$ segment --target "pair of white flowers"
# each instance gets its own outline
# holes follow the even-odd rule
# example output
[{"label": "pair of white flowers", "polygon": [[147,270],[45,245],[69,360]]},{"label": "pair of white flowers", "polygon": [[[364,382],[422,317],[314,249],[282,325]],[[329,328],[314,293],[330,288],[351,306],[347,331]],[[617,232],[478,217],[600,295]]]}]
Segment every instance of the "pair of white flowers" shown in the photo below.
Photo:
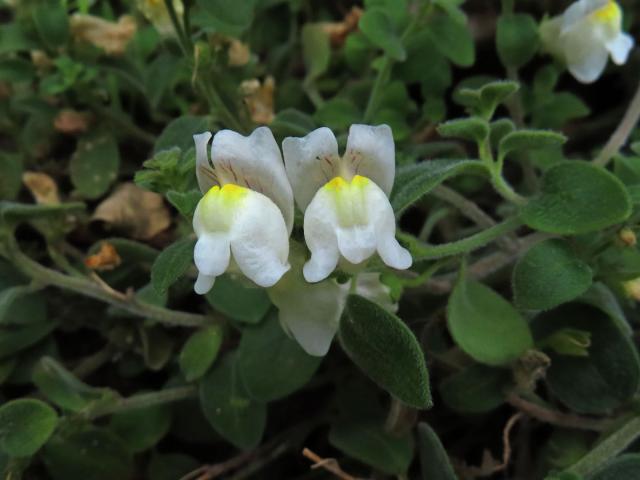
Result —
[{"label": "pair of white flowers", "polygon": [[[212,288],[216,278],[232,267],[263,288],[274,287],[272,298],[280,310],[282,322],[309,353],[324,354],[337,327],[335,315],[320,311],[319,315],[331,315],[331,321],[315,322],[304,327],[290,317],[305,314],[304,305],[293,305],[294,299],[287,303],[284,296],[296,297],[296,288],[301,298],[317,298],[333,306],[328,310],[340,310],[340,302],[335,300],[335,282],[323,282],[323,287],[316,288],[302,281],[296,282],[296,272],[291,272],[287,288],[275,286],[289,270],[289,240],[294,220],[294,199],[304,216],[304,237],[312,256],[302,267],[303,278],[310,283],[322,282],[343,262],[345,266],[361,264],[377,253],[386,265],[398,269],[408,269],[412,262],[411,254],[397,242],[395,216],[388,198],[395,177],[395,149],[391,129],[387,126],[353,125],[350,129],[344,156],[339,156],[337,140],[329,128],[320,128],[301,138],[287,137],[283,142],[284,159],[271,131],[266,127],[260,127],[247,137],[229,130],[221,130],[213,137],[210,159],[206,150],[213,134],[208,132],[195,135],[197,180],[204,195],[194,213],[193,225],[198,238],[194,252],[194,260],[199,272],[195,287],[197,293],[204,294]],[[322,335],[321,346],[314,338]],[[298,254],[294,264],[300,263]]]},{"label": "pair of white flowers", "polygon": [[562,14],[542,23],[540,33],[546,49],[551,53],[559,57],[565,62],[570,73],[579,81],[585,83],[591,83],[598,79],[606,67],[609,55],[615,64],[621,65],[626,62],[630,51],[634,45],[634,39],[622,30],[622,10],[615,0],[580,0],[575,2]]}]

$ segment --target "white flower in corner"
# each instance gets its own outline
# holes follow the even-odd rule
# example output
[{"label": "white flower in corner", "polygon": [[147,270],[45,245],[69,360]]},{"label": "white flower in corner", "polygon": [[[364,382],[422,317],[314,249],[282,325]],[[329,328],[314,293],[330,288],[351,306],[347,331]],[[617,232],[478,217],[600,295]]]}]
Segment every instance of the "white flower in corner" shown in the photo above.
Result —
[{"label": "white flower in corner", "polygon": [[622,31],[622,10],[615,0],[580,0],[575,2],[561,15],[544,22],[541,26],[541,36],[547,50],[563,59],[572,75],[582,83],[591,83],[598,79],[604,70],[609,56],[615,64],[620,65],[625,63],[634,44],[634,38]]},{"label": "white flower in corner", "polygon": [[205,194],[198,204],[193,219],[193,226],[198,238],[194,252],[194,260],[199,272],[195,287],[196,293],[203,294],[210,290],[216,278],[227,270],[231,264],[259,286],[268,287],[273,285],[288,271],[289,237],[293,223],[293,198],[278,146],[270,130],[266,127],[259,127],[248,138],[230,130],[219,131],[213,139],[210,162],[207,153],[207,146],[212,135],[208,132],[194,135],[196,150],[196,174],[201,191]]},{"label": "white flower in corner", "polygon": [[320,128],[301,138],[285,138],[283,148],[286,170],[292,185],[295,199],[304,214],[304,236],[312,256],[303,269],[304,278],[309,282],[318,282],[328,277],[336,267],[341,257],[352,264],[360,264],[377,252],[388,266],[398,269],[408,269],[412,262],[410,253],[400,245],[395,238],[396,227],[394,213],[388,199],[395,177],[395,148],[390,127],[386,125],[376,126],[352,125],[349,132],[345,155],[339,156],[336,138],[329,128]]}]

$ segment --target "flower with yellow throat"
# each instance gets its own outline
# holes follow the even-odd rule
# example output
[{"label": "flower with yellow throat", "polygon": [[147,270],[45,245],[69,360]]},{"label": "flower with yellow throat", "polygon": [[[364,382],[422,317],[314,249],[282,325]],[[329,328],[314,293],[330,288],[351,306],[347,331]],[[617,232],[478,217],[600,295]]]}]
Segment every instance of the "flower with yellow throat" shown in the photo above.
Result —
[{"label": "flower with yellow throat", "polygon": [[598,79],[604,70],[609,56],[617,66],[624,64],[634,44],[634,39],[622,30],[622,11],[618,3],[613,0],[580,0],[573,3],[562,15],[549,19],[541,24],[540,31],[543,44],[548,51],[564,60],[570,73],[578,80],[583,83],[591,83]]}]

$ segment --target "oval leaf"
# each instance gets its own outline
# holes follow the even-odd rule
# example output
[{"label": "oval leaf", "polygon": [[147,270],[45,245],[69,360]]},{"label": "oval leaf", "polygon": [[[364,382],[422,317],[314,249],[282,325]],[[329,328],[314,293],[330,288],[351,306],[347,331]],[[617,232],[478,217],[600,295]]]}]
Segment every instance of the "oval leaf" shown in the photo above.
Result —
[{"label": "oval leaf", "polygon": [[541,310],[549,309],[578,297],[588,289],[592,282],[592,272],[588,265],[578,257],[567,242],[559,239],[552,239],[540,243],[529,250],[517,263],[513,273],[513,281],[514,299],[517,306],[522,309]]},{"label": "oval leaf", "polygon": [[584,162],[572,161],[555,166],[546,171],[542,180],[542,186],[540,194],[530,200],[522,209],[522,218],[527,225],[541,231],[560,234],[581,234],[604,228],[623,221],[631,214],[631,201],[622,183],[613,175],[604,169]]},{"label": "oval leaf", "polygon": [[179,359],[180,367],[187,381],[191,382],[203,376],[216,359],[223,339],[223,329],[217,325],[204,328],[192,334],[187,341],[182,349]]},{"label": "oval leaf", "polygon": [[321,363],[322,357],[308,355],[294,340],[288,337],[277,320],[277,315],[271,315],[258,325],[244,328],[237,354],[237,363],[238,373],[250,397],[261,402],[267,402],[285,397],[304,386],[311,378]]},{"label": "oval leaf", "polygon": [[462,278],[458,282],[449,299],[448,308],[448,323],[450,332],[454,340],[463,351],[479,362],[491,365],[505,365],[515,360],[528,350],[533,347],[533,339],[528,325],[524,319],[512,305],[499,295],[489,288],[479,283]]},{"label": "oval leaf", "polygon": [[413,333],[398,317],[388,312],[377,304],[357,295],[350,295],[347,301],[345,312],[340,324],[339,335],[342,346],[354,362],[371,378],[391,394],[408,405],[418,408],[429,408],[432,404],[428,373],[423,352]]},{"label": "oval leaf", "polygon": [[45,444],[55,429],[58,421],[58,417],[55,411],[48,405],[41,401],[32,399],[17,399],[4,404],[0,409],[0,449],[12,457],[27,457],[32,455]]},{"label": "oval leaf", "polygon": [[422,480],[457,480],[456,476],[446,451],[436,433],[427,423],[420,422],[417,429],[418,435],[418,446],[421,469],[421,476]]},{"label": "oval leaf", "polygon": [[151,271],[151,281],[154,288],[159,294],[165,294],[171,285],[177,281],[189,268],[192,264],[193,252],[195,240],[187,237],[174,243],[160,253],[154,262]]},{"label": "oval leaf", "polygon": [[200,386],[200,402],[205,416],[213,428],[223,437],[237,447],[243,449],[250,449],[259,444],[265,428],[267,411],[265,404],[255,403],[250,399],[237,374],[234,356],[228,356],[202,379]]}]

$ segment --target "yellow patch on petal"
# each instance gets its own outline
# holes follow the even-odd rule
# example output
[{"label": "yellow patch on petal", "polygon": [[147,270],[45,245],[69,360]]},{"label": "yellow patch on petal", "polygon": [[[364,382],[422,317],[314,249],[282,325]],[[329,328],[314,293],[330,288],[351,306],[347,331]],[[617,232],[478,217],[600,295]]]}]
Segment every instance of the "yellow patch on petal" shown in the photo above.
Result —
[{"label": "yellow patch on petal", "polygon": [[601,23],[606,24],[617,24],[621,21],[622,13],[620,8],[616,1],[610,0],[605,5],[594,11],[591,15],[593,19]]},{"label": "yellow patch on petal", "polygon": [[229,183],[222,186],[222,188],[216,185],[209,189],[201,201],[200,208],[200,213],[201,219],[208,231],[227,231],[230,226],[234,211],[242,205],[244,199],[249,193],[249,189],[238,185]]},{"label": "yellow patch on petal", "polygon": [[352,178],[350,182],[339,176],[326,183],[323,189],[331,194],[335,204],[338,220],[341,226],[345,227],[357,225],[364,225],[368,223],[368,219],[366,206],[365,189],[370,183],[370,179],[357,175]]}]

